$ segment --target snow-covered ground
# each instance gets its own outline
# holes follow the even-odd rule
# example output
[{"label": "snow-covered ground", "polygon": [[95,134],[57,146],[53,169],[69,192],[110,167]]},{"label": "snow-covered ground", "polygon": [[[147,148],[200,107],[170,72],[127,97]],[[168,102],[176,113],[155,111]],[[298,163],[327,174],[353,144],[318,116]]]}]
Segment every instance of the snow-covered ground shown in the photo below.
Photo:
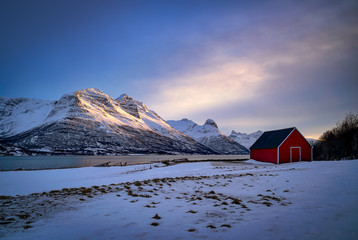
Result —
[{"label": "snow-covered ground", "polygon": [[0,238],[5,239],[196,239],[358,239],[358,189],[356,185],[358,181],[358,160],[321,162],[306,162],[276,165],[260,163],[250,160],[246,162],[230,163],[215,162],[185,163],[166,167],[150,165],[121,167],[99,168],[95,167],[55,170],[0,172],[0,229]]}]

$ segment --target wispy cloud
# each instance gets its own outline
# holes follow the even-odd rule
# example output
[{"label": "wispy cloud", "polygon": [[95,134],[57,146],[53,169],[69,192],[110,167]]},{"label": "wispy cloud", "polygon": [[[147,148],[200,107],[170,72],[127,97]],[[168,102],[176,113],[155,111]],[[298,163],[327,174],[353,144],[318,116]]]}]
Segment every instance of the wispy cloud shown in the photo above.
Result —
[{"label": "wispy cloud", "polygon": [[[155,82],[156,88],[155,95],[152,95],[151,104],[155,109],[159,109],[169,118],[175,118],[185,114],[190,115],[199,111],[205,111],[209,108],[214,109],[235,103],[246,102],[255,98],[260,101],[264,101],[264,98],[272,95],[272,99],[275,99],[277,94],[281,94],[296,88],[303,89],[312,84],[312,79],[297,76],[297,71],[304,71],[309,66],[315,66],[321,62],[324,58],[332,55],[336,55],[338,49],[346,45],[341,41],[330,41],[320,42],[313,38],[306,38],[303,42],[292,40],[284,45],[286,46],[280,46],[275,49],[262,49],[261,53],[256,53],[249,56],[235,58],[223,55],[219,58],[216,54],[213,59],[209,59],[196,69],[186,72],[174,77],[156,80]],[[324,79],[316,79],[313,81],[324,81]],[[221,49],[216,51],[226,52]]]},{"label": "wispy cloud", "polygon": [[[144,102],[166,119],[179,119],[185,117],[201,123],[207,118],[214,118],[222,129],[245,131],[262,130],[296,125],[303,133],[305,128],[312,132],[335,123],[343,117],[345,112],[358,111],[357,79],[358,51],[358,5],[356,0],[334,0],[294,1],[274,0],[270,1],[200,1],[195,3],[183,1],[168,1],[161,3],[124,4],[116,2],[105,4],[87,3],[85,9],[81,3],[73,4],[62,2],[56,5],[50,4],[32,3],[28,5],[8,4],[1,8],[4,18],[4,37],[0,39],[5,47],[0,55],[1,95],[56,99],[64,93],[88,87],[96,87],[113,96],[117,96],[125,92]],[[48,11],[55,8],[62,11]]]},{"label": "wispy cloud", "polygon": [[228,61],[214,64],[208,68],[198,70],[198,71],[186,73],[173,79],[168,79],[161,83],[153,103],[154,108],[159,109],[169,118],[178,117],[181,113],[190,114],[195,112],[217,107],[234,102],[255,97],[255,93],[254,89],[267,77],[262,68],[257,64],[253,62]]},{"label": "wispy cloud", "polygon": [[[253,23],[252,28],[232,28],[230,32],[225,32],[225,39],[220,31],[209,40],[201,50],[206,57],[195,63],[195,56],[187,52],[187,57],[194,66],[176,75],[161,79],[155,81],[156,90],[148,102],[167,119],[179,119],[185,117],[197,119],[201,115],[200,121],[208,117],[214,117],[222,128],[231,129],[240,128],[245,131],[259,129],[275,128],[297,125],[307,129],[317,137],[317,129],[321,130],[320,126],[327,125],[328,119],[333,118],[333,124],[344,110],[337,108],[343,100],[342,94],[352,95],[352,90],[348,87],[341,87],[343,92],[338,93],[337,84],[355,86],[353,74],[347,77],[332,76],[332,72],[338,74],[342,66],[351,61],[352,54],[358,46],[358,31],[353,22],[341,17],[342,11],[332,8],[319,11],[315,9],[311,12],[297,11],[297,21],[291,20],[296,16],[275,16],[263,23]],[[318,115],[327,117],[320,118],[321,122],[317,121]],[[245,104],[250,104],[251,108],[241,106]],[[245,108],[245,112],[237,110]]]}]

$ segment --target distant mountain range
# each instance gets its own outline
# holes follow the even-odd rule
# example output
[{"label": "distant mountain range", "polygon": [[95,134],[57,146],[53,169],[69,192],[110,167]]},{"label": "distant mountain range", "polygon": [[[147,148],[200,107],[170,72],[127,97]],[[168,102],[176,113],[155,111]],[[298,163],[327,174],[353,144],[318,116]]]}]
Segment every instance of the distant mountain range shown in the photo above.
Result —
[{"label": "distant mountain range", "polygon": [[252,146],[255,141],[263,134],[263,132],[259,130],[255,132],[249,134],[237,132],[236,133],[233,129],[231,133],[229,136],[231,139],[239,143],[248,149]]},{"label": "distant mountain range", "polygon": [[209,119],[204,125],[200,126],[189,120],[184,119],[180,121],[165,121],[157,114],[141,102],[137,101],[125,94],[115,99],[97,89],[87,89],[64,95],[57,101],[42,100],[23,98],[0,98],[0,154],[4,155],[45,154],[86,154],[90,155],[143,153],[170,154],[248,154],[248,149],[221,133],[214,121]]},{"label": "distant mountain range", "polygon": [[200,143],[221,154],[230,154],[234,155],[241,154],[249,154],[249,150],[237,142],[234,141],[222,133],[219,129],[217,125],[214,120],[210,119],[206,120],[205,125],[199,125],[192,121],[187,119],[183,119],[178,121],[168,121],[166,122],[177,130],[189,136],[194,139]]}]

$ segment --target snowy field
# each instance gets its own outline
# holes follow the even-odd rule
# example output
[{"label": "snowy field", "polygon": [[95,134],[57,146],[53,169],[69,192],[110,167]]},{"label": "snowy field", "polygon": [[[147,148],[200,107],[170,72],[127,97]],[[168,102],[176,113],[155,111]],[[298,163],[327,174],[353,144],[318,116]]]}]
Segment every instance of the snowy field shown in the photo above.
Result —
[{"label": "snowy field", "polygon": [[231,163],[214,162],[184,163],[166,167],[160,164],[136,166],[101,168],[88,167],[84,168],[53,170],[0,172],[0,239],[7,239],[141,239],[334,239],[358,239],[358,160],[321,162],[306,162],[277,165],[260,163],[250,160],[245,162]]}]

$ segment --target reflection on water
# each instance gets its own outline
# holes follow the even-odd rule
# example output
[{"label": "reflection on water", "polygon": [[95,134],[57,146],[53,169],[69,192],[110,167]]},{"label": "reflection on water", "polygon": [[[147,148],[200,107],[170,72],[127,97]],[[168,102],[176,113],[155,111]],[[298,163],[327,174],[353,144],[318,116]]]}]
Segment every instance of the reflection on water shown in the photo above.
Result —
[{"label": "reflection on water", "polygon": [[250,155],[127,155],[123,156],[20,156],[22,157],[14,156],[6,156],[0,157],[0,170],[14,170],[21,169],[25,170],[69,168],[92,166],[107,162],[111,162],[111,165],[118,165],[126,163],[128,165],[143,164],[147,164],[165,160],[169,160],[186,158],[190,160],[221,160],[248,159]]}]

